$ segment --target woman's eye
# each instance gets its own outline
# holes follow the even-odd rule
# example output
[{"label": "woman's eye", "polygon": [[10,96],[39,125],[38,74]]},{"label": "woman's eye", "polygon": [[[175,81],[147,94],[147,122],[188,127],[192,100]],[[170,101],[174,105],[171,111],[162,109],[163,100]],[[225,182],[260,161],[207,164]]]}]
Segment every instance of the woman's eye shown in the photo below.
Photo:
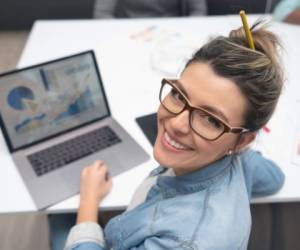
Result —
[{"label": "woman's eye", "polygon": [[171,91],[171,96],[176,99],[180,101],[184,102],[185,100],[181,93],[175,89],[173,88]]},{"label": "woman's eye", "polygon": [[206,118],[207,122],[213,126],[218,129],[220,129],[222,126],[221,122],[214,118],[215,117],[210,116],[206,116]]}]

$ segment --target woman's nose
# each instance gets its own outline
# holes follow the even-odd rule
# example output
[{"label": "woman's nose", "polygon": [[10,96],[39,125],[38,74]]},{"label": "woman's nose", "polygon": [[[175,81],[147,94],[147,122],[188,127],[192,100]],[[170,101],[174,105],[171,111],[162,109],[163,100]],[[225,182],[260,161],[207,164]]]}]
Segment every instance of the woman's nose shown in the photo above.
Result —
[{"label": "woman's nose", "polygon": [[186,110],[183,111],[183,112],[171,118],[171,124],[173,129],[175,133],[182,134],[186,134],[190,132],[189,117],[189,115],[190,111]]}]

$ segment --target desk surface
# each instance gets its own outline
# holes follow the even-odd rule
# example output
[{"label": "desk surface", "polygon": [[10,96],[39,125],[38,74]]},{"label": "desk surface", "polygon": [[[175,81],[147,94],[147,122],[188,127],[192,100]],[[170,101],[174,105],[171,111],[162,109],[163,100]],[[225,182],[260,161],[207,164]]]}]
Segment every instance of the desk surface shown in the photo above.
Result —
[{"label": "desk surface", "polygon": [[[136,117],[155,112],[158,106],[158,95],[160,80],[163,76],[177,76],[184,62],[192,53],[212,36],[228,34],[230,30],[241,25],[240,17],[236,16],[229,16],[186,18],[152,19],[130,20],[116,20],[102,21],[98,20],[42,21],[35,22],[18,66],[22,67],[90,49],[95,50],[98,62],[111,109],[113,115],[145,149],[152,156],[152,147],[135,121]],[[277,162],[282,168],[286,176],[286,182],[281,191],[274,195],[253,200],[252,202],[275,202],[300,201],[300,165],[296,165],[291,162],[292,153],[295,147],[295,132],[300,115],[295,116],[297,102],[300,98],[300,85],[296,83],[299,79],[298,62],[300,55],[300,49],[298,45],[300,38],[300,26],[277,23],[273,23],[271,29],[281,36],[286,52],[283,57],[283,62],[287,71],[288,80],[277,110],[274,117],[269,125],[271,133],[267,135],[261,134],[258,141],[254,145]],[[0,189],[1,202],[0,207],[0,213],[10,212],[35,211],[35,206],[9,154],[3,138],[0,133],[0,158],[1,162]],[[151,170],[158,165],[152,157],[149,161],[121,175],[114,178],[114,185],[111,192],[101,205],[102,209],[110,209],[125,208],[129,203],[134,191]],[[76,195],[47,209],[48,213],[76,210],[80,196]],[[256,20],[258,16],[249,16],[249,22]]]}]

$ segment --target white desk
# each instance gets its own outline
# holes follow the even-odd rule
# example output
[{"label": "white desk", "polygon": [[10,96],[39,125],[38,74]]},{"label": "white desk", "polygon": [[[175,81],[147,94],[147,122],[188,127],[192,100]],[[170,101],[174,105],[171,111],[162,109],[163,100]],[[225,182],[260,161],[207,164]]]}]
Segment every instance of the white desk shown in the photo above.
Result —
[{"label": "white desk", "polygon": [[[95,50],[104,84],[113,115],[152,156],[152,147],[136,123],[135,117],[155,112],[158,106],[158,93],[160,85],[160,80],[167,73],[158,72],[158,67],[170,72],[174,75],[179,72],[172,63],[185,56],[190,55],[193,48],[201,46],[212,35],[227,35],[230,30],[241,25],[240,17],[236,16],[215,17],[128,20],[118,20],[102,21],[98,20],[64,21],[36,21],[19,63],[19,67],[30,65],[90,49]],[[300,99],[300,92],[298,59],[300,58],[300,48],[298,44],[300,39],[300,26],[275,23],[271,29],[280,35],[287,53],[284,57],[284,61],[288,74],[288,84],[272,123],[271,124],[271,135],[264,141],[264,149],[274,160],[280,164],[286,175],[286,182],[282,190],[274,195],[254,200],[252,202],[275,202],[300,201],[300,166],[293,165],[290,160],[293,147],[294,135],[289,126],[289,122],[295,122],[294,115],[296,98]],[[35,211],[35,206],[8,152],[3,138],[0,133],[0,164],[1,168],[0,181],[0,213],[10,212]],[[140,183],[157,164],[153,159],[115,178],[113,188],[111,192],[101,205],[102,209],[114,209],[126,207],[129,203],[134,191]],[[74,211],[78,206],[79,196],[77,195],[47,209],[48,212]],[[257,16],[249,16],[250,23],[256,20]],[[291,112],[284,112],[289,107]]]}]

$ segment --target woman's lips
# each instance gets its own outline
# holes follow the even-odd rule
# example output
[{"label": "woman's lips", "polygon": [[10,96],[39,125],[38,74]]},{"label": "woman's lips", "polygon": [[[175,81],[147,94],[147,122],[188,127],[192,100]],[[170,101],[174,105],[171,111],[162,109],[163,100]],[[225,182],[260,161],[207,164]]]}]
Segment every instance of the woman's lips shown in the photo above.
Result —
[{"label": "woman's lips", "polygon": [[163,135],[162,136],[162,144],[168,149],[174,152],[178,152],[183,151],[192,150],[191,148],[177,141],[172,138],[171,137],[167,131],[164,131]]}]

